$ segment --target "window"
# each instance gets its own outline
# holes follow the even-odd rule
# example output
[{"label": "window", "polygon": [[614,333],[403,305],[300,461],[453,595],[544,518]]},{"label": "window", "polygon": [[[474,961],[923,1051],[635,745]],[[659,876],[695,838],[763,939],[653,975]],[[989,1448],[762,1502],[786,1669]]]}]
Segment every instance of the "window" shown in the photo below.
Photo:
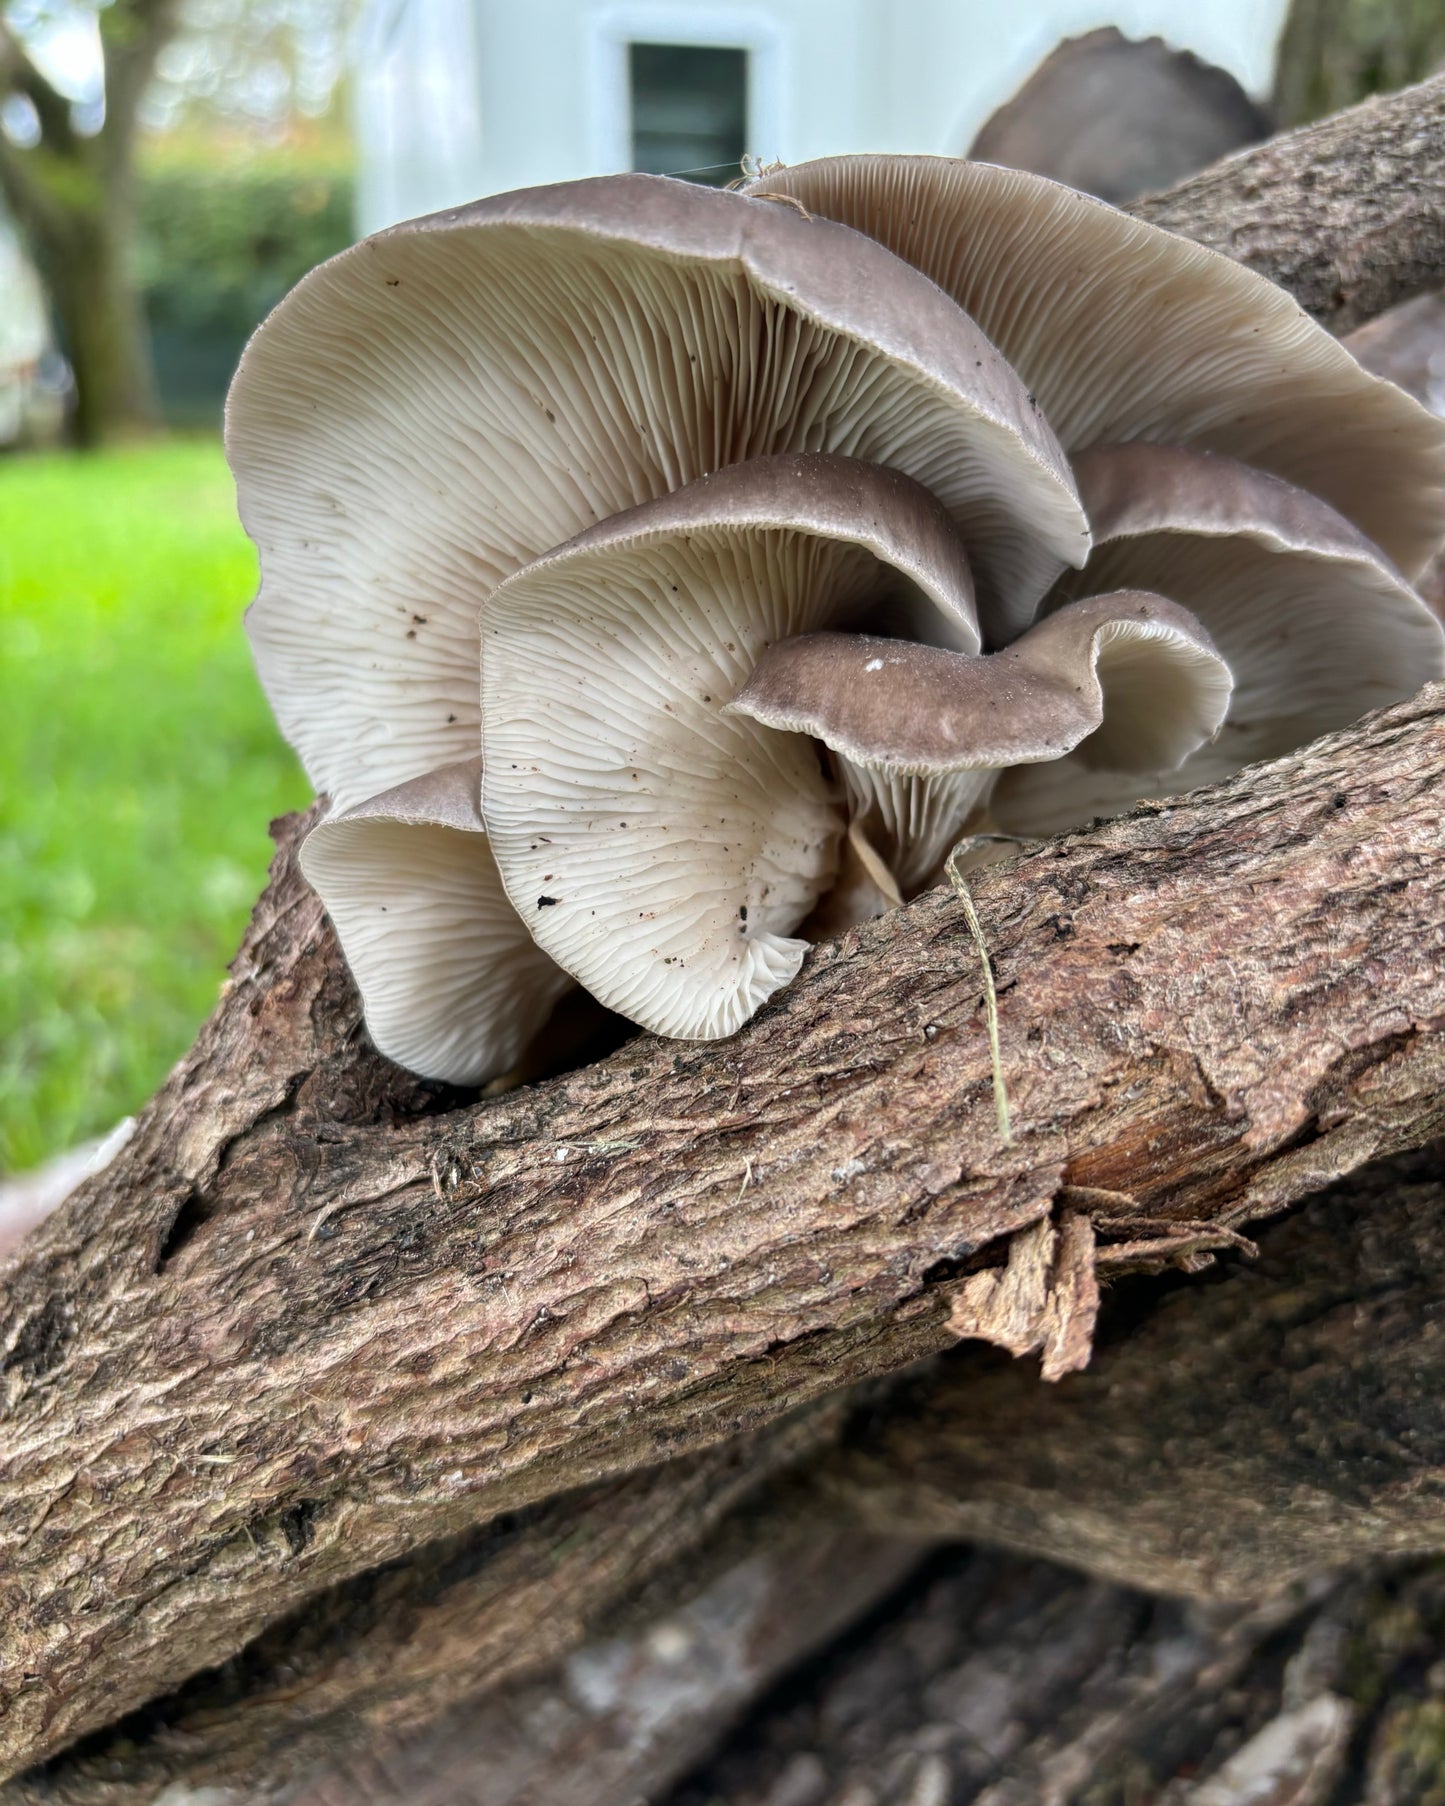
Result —
[{"label": "window", "polygon": [[631,129],[631,167],[642,172],[683,176],[718,187],[740,174],[740,161],[748,146],[748,52],[742,48],[639,42],[627,46]]}]

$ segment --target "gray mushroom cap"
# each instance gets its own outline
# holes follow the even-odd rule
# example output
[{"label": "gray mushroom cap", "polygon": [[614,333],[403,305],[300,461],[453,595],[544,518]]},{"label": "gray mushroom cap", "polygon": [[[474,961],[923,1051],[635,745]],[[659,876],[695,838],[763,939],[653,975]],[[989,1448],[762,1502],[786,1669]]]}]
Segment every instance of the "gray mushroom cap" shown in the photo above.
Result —
[{"label": "gray mushroom cap", "polygon": [[1121,590],[1061,609],[1002,651],[983,658],[905,641],[823,632],[773,644],[730,707],[776,729],[815,736],[833,751],[847,792],[850,819],[886,861],[904,897],[937,881],[943,861],[1009,767],[1023,764],[1049,770],[1070,751],[1084,766],[1150,770],[1177,765],[1218,731],[1230,699],[1231,675],[1195,617],[1156,594]]},{"label": "gray mushroom cap", "polygon": [[476,750],[478,605],[509,574],[602,519],[755,456],[792,451],[836,452],[894,468],[922,482],[966,534],[981,598],[1000,620],[1027,619],[1058,572],[1085,556],[1088,531],[1064,455],[1022,383],[972,322],[928,280],[867,238],[789,208],[662,178],[630,175],[519,192],[395,228],[343,253],[302,280],[250,341],[228,399],[226,438],[243,521],[260,552],[262,584],[247,625],[271,705],[315,783],[342,807]]},{"label": "gray mushroom cap", "polygon": [[869,234],[938,283],[978,324],[1023,378],[1068,452],[1135,439],[1220,452],[1268,470],[1322,497],[1353,522],[1409,575],[1418,572],[1445,534],[1445,426],[1396,387],[1369,374],[1281,289],[1235,262],[1038,176],[979,163],[924,156],[834,157],[771,172],[748,186],[750,192],[793,196],[811,212]]},{"label": "gray mushroom cap", "polygon": [[1060,584],[1046,606],[1067,610],[1078,593],[1130,583],[1163,591],[1198,615],[1235,675],[1235,692],[1220,734],[1175,772],[1125,781],[1087,770],[1077,754],[1044,774],[1021,769],[1007,774],[992,795],[998,825],[1018,834],[1047,832],[1127,807],[1137,797],[1214,782],[1254,760],[1273,757],[1355,720],[1363,711],[1409,696],[1425,681],[1445,674],[1445,632],[1430,609],[1376,547],[1321,499],[1229,458],[1138,444],[1094,450],[1075,462],[1096,531],[1097,543],[1084,572]]},{"label": "gray mushroom cap", "polygon": [[1232,690],[1229,670],[1194,616],[1157,594],[1121,590],[1063,607],[997,654],[971,657],[936,647],[858,635],[816,633],[775,644],[766,652],[730,707],[774,728],[813,735],[857,765],[903,775],[999,770],[1012,765],[1056,760],[1077,747],[1086,762],[1120,770],[1174,767],[1218,731]]}]

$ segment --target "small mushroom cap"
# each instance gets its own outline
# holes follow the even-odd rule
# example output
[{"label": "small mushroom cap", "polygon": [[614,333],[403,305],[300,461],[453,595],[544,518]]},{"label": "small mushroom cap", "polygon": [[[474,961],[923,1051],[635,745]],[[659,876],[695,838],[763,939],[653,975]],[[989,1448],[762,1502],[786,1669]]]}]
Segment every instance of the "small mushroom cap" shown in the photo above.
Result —
[{"label": "small mushroom cap", "polygon": [[346,251],[304,278],[250,341],[228,399],[226,437],[244,524],[260,550],[261,588],[247,620],[258,668],[276,714],[311,776],[342,807],[476,749],[478,604],[506,576],[600,520],[756,455],[803,450],[844,454],[906,472],[933,492],[967,536],[982,598],[1001,623],[1029,619],[1054,577],[1087,553],[1087,527],[1064,455],[1021,382],[977,328],[933,284],[870,240],[792,209],[664,178],[628,175],[523,191],[395,228]]},{"label": "small mushroom cap", "polygon": [[1425,680],[1445,674],[1445,631],[1427,606],[1373,545],[1325,503],[1281,480],[1221,456],[1138,444],[1094,450],[1077,460],[1078,477],[1095,525],[1097,545],[1083,573],[1060,585],[1050,603],[1057,607],[1079,592],[1125,584],[1157,588],[1197,614],[1236,678],[1229,716],[1217,738],[1166,778],[1118,780],[1085,770],[1076,756],[1043,774],[1015,770],[999,783],[991,804],[999,825],[1014,833],[1044,833],[1127,808],[1137,797],[1214,782],[1254,760],[1274,757],[1415,691]]},{"label": "small mushroom cap", "polygon": [[479,804],[481,761],[477,758],[425,774],[318,825],[302,844],[300,867],[326,906],[361,994],[368,1029],[378,1050],[404,1067],[432,1079],[473,1086],[514,1067],[572,981],[534,942],[507,899],[484,831]]},{"label": "small mushroom cap", "polygon": [[1398,700],[1441,673],[1445,634],[1433,613],[1374,545],[1318,497],[1228,458],[1163,447],[1133,445],[1098,449],[1077,460],[1100,541],[1084,572],[1058,585],[1053,605],[1076,595],[1127,584],[1158,589],[1194,612],[1212,635],[1235,674],[1234,723],[1246,713],[1313,719],[1310,737],[1344,725],[1368,709]]},{"label": "small mushroom cap", "polygon": [[856,156],[825,159],[770,173],[749,185],[749,191],[793,196],[808,210],[865,232],[920,269],[956,300],[1019,372],[1067,450],[1138,439],[1216,450],[1277,474],[1327,499],[1411,575],[1419,570],[1445,535],[1445,425],[1392,385],[1369,375],[1282,290],[1237,263],[1040,177],[984,164],[921,156]]},{"label": "small mushroom cap", "polygon": [[1229,73],[1155,37],[1132,41],[1111,25],[1059,43],[1033,71],[1018,91],[986,120],[968,149],[968,158],[1031,170],[1119,205],[1141,194],[1162,190],[1245,145],[1267,138],[1274,129],[1267,116]]},{"label": "small mushroom cap", "polygon": [[1131,590],[1093,597],[1057,611],[1004,650],[982,658],[922,645],[823,631],[771,645],[730,707],[772,728],[814,736],[857,765],[897,774],[977,772],[1058,759],[1077,747],[1088,761],[1118,769],[1175,766],[1217,731],[1228,707],[1231,675],[1202,627],[1187,611],[1158,595]]},{"label": "small mushroom cap", "polygon": [[655,1031],[693,1039],[729,1034],[798,969],[807,945],[791,936],[833,880],[844,819],[838,787],[808,740],[774,733],[724,708],[770,643],[813,627],[873,618],[876,613],[976,646],[963,551],[934,499],[899,474],[824,456],[753,460],[603,523],[513,576],[488,599],[483,616],[484,811],[506,890],[540,943],[606,1005]]}]

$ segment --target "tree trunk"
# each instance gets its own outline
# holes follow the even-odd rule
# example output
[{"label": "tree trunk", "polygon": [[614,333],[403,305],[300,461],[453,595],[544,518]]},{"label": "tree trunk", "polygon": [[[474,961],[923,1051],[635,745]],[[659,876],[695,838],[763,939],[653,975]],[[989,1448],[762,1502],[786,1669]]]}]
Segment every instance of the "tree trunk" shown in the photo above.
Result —
[{"label": "tree trunk", "polygon": [[161,48],[177,26],[179,0],[116,0],[98,13],[105,72],[105,119],[99,133],[86,137],[75,130],[68,101],[44,77],[0,15],[0,99],[17,94],[29,103],[39,128],[39,143],[23,150],[0,134],[0,192],[21,231],[48,292],[76,382],[73,437],[83,448],[147,430],[157,422],[158,408],[149,337],[129,261],[135,224],[132,164],[139,106]]},{"label": "tree trunk", "polygon": [[[1442,1548],[1441,1197],[1429,1165],[1398,1160],[1445,1130],[1445,685],[1298,754],[981,873],[974,890],[996,974],[1015,1142],[996,1132],[977,952],[946,889],[815,951],[803,979],[730,1043],[681,1047],[641,1037],[601,1064],[489,1101],[418,1082],[374,1055],[329,929],[293,866],[294,822],[216,1013],[117,1157],[15,1254],[0,1302],[0,1753],[9,1801],[537,1801],[657,1799],[783,1667],[875,1604],[938,1539],[977,1535],[1142,1584],[1235,1601],[1303,1583],[1317,1566]],[[1403,296],[1445,258],[1445,82],[1248,156],[1147,205],[1216,239],[1247,212],[1252,260],[1289,274],[1322,315],[1344,320]],[[818,1801],[966,1798],[954,1750],[907,1720],[922,1694],[891,1708],[930,1763],[902,1786],[843,1745],[793,1750]],[[1260,1686],[1237,1722],[1203,1718],[1198,1763],[1280,1714],[1274,1644],[1257,1640]],[[1038,1627],[1107,1594],[1048,1576],[1008,1662],[1037,1667]],[[933,1650],[961,1715],[987,1711],[987,1668],[957,1642]],[[1112,1658],[1081,1624],[1060,1693]],[[1210,1631],[1185,1663],[1199,1710],[1221,1662]],[[1257,1264],[1243,1231],[1343,1177],[1340,1189],[1265,1232]],[[1381,145],[1418,144],[1403,204]],[[1343,1733],[1321,1706],[1299,1735],[1332,1750]],[[1053,1389],[979,1339],[1069,1376]],[[992,1564],[1014,1595],[1035,1570]],[[1138,1657],[1158,1681],[1171,1641]],[[1144,1631],[1141,1603],[1110,1620]],[[1195,1277],[1222,1252],[1219,1284]]]},{"label": "tree trunk", "polygon": [[1274,105],[1281,126],[1295,127],[1350,106],[1371,95],[1387,93],[1434,74],[1445,60],[1445,14],[1436,0],[1292,0],[1277,52]]},{"label": "tree trunk", "polygon": [[133,226],[129,207],[118,198],[107,204],[70,211],[59,228],[44,237],[32,231],[30,238],[75,379],[76,398],[71,427],[76,444],[86,448],[151,429],[159,417],[150,341],[143,305],[128,265]]}]

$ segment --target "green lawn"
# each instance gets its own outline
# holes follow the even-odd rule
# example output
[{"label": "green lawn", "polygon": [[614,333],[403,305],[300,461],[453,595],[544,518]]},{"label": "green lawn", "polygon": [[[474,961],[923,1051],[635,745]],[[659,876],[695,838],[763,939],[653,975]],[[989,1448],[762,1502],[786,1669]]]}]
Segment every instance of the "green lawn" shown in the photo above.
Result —
[{"label": "green lawn", "polygon": [[236,521],[230,479],[214,441],[182,441],[80,459],[55,456],[0,460],[0,1171],[22,1169],[114,1123],[154,1090],[210,1008],[269,860],[268,818],[307,801],[308,786],[274,726],[252,670],[240,618],[255,585],[255,558]]}]

